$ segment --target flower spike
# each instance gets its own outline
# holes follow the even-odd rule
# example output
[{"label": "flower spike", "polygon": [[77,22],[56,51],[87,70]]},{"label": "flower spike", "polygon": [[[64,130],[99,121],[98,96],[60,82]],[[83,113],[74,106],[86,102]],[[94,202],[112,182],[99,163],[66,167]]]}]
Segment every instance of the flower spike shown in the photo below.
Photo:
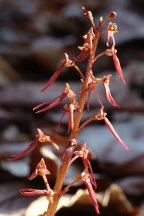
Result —
[{"label": "flower spike", "polygon": [[115,50],[114,48],[114,52],[112,56],[115,67],[118,74],[123,83],[126,84],[125,80],[124,80],[122,71],[120,63],[118,58],[116,54],[117,52],[116,48]]}]

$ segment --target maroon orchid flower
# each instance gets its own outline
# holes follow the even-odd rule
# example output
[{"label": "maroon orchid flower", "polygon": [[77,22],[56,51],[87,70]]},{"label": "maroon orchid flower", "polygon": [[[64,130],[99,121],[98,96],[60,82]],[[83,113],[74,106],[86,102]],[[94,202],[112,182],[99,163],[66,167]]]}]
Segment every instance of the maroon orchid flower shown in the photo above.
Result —
[{"label": "maroon orchid flower", "polygon": [[126,82],[123,77],[122,69],[120,63],[120,62],[116,54],[117,52],[116,48],[115,50],[114,48],[114,52],[112,56],[115,67],[118,74],[123,83],[126,84]]},{"label": "maroon orchid flower", "polygon": [[45,196],[50,200],[48,201],[53,202],[53,196],[55,192],[51,189],[47,190],[48,189],[41,190],[37,189],[23,188],[24,189],[20,189],[19,191],[21,195],[26,196]]},{"label": "maroon orchid flower", "polygon": [[97,214],[100,214],[98,204],[96,198],[95,193],[91,184],[91,180],[90,179],[89,174],[86,169],[81,173],[82,180],[87,188],[88,189],[89,195],[93,203],[95,210]]},{"label": "maroon orchid flower", "polygon": [[106,75],[108,76],[104,76],[103,79],[103,83],[106,96],[107,100],[114,106],[118,107],[120,106],[116,103],[111,94],[109,86],[110,80],[111,75]]},{"label": "maroon orchid flower", "polygon": [[108,32],[106,39],[106,44],[109,48],[110,44],[109,46],[110,39],[112,39],[112,49],[114,49],[115,45],[115,41],[114,34],[118,33],[117,26],[115,23],[109,22],[109,24],[107,28]]},{"label": "maroon orchid flower", "polygon": [[113,135],[123,147],[125,150],[129,150],[129,149],[126,145],[121,139],[119,136],[110,122],[107,117],[104,117],[104,120],[106,125]]},{"label": "maroon orchid flower", "polygon": [[27,153],[33,148],[40,142],[40,143],[45,142],[49,142],[54,145],[58,150],[59,148],[56,144],[51,141],[50,137],[46,135],[38,128],[37,131],[38,129],[38,134],[36,134],[36,138],[25,150],[20,153],[15,155],[11,155],[12,158],[7,160],[16,160],[22,157]]},{"label": "maroon orchid flower", "polygon": [[97,186],[96,181],[94,175],[92,167],[88,157],[89,153],[89,151],[86,147],[86,144],[83,144],[80,150],[74,151],[75,156],[76,155],[72,160],[72,162],[79,157],[81,157],[84,165],[84,168],[90,171],[89,177],[91,182],[96,189]]},{"label": "maroon orchid flower", "polygon": [[37,164],[36,168],[33,173],[32,173],[30,177],[27,178],[30,180],[32,180],[38,176],[42,176],[42,177],[46,175],[49,175],[50,173],[46,166],[44,159],[42,158],[38,164]]},{"label": "maroon orchid flower", "polygon": [[25,188],[19,190],[21,195],[26,196],[47,196],[48,194],[48,190],[44,189],[46,190],[42,190],[34,189],[26,188],[24,189]]},{"label": "maroon orchid flower", "polygon": [[66,87],[60,96],[57,97],[48,101],[49,102],[45,102],[41,104],[40,104],[33,108],[34,111],[48,104],[51,104],[35,112],[36,114],[37,112],[37,114],[53,108],[57,106],[60,102],[64,100],[67,95],[69,98],[75,97],[75,95],[71,89],[70,91],[70,87],[68,83],[66,83]]},{"label": "maroon orchid flower", "polygon": [[92,91],[94,92],[102,108],[103,106],[102,101],[101,100],[96,89],[95,85],[99,83],[101,83],[104,81],[100,78],[95,78],[92,73],[91,71],[91,76],[90,74],[88,84],[86,89],[88,94],[87,106],[87,110],[89,111],[90,103],[90,99]]},{"label": "maroon orchid flower", "polygon": [[110,122],[107,117],[106,118],[107,113],[103,112],[104,107],[102,107],[99,113],[95,114],[93,118],[94,121],[94,119],[97,120],[104,120],[105,123],[108,128],[113,135],[117,140],[123,147],[125,150],[129,150],[129,149],[126,145],[121,139]]},{"label": "maroon orchid flower", "polygon": [[78,103],[75,99],[74,97],[73,99],[72,99],[68,101],[67,102],[64,106],[64,110],[65,109],[62,115],[61,119],[60,119],[57,127],[59,127],[59,125],[61,124],[63,117],[64,119],[65,114],[69,115],[68,116],[68,133],[73,129],[74,121],[74,109],[75,111],[78,107]]},{"label": "maroon orchid flower", "polygon": [[118,58],[116,54],[117,52],[117,50],[115,48],[115,41],[114,34],[118,33],[117,26],[115,23],[112,23],[110,22],[107,28],[108,32],[106,40],[106,45],[109,46],[109,42],[111,38],[112,40],[111,52],[108,53],[107,51],[106,55],[112,55],[113,61],[117,72],[120,78],[125,85],[126,83],[123,77],[121,66]]},{"label": "maroon orchid flower", "polygon": [[58,77],[63,70],[65,66],[68,67],[74,66],[73,65],[73,61],[71,61],[66,53],[65,54],[65,58],[62,62],[61,64],[51,77],[47,83],[41,91],[42,92],[43,92],[51,86]]},{"label": "maroon orchid flower", "polygon": [[79,54],[74,58],[73,62],[77,62],[75,61],[81,62],[86,59],[89,55],[90,51],[91,53],[92,47],[92,42],[94,38],[94,36],[95,36],[93,31],[92,28],[91,28],[86,35],[83,36],[83,37],[85,41],[83,45],[84,46],[79,46],[77,47],[81,50],[80,54]]},{"label": "maroon orchid flower", "polygon": [[46,177],[46,175],[49,175],[50,173],[46,166],[44,159],[42,158],[38,164],[36,168],[33,173],[32,173],[30,177],[27,178],[30,180],[32,180],[38,176],[41,176],[42,177],[48,191],[51,191],[48,181]]},{"label": "maroon orchid flower", "polygon": [[90,51],[90,48],[88,44],[86,43],[81,47],[82,46],[77,47],[82,51],[74,58],[73,62],[81,62],[85,60],[89,55]]}]

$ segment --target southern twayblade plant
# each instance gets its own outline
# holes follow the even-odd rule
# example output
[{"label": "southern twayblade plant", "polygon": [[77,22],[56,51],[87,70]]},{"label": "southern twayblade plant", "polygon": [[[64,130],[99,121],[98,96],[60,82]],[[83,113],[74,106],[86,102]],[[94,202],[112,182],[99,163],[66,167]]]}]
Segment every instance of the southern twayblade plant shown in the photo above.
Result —
[{"label": "southern twayblade plant", "polygon": [[[103,24],[117,16],[116,12],[112,12],[104,18],[100,17],[97,26],[94,22],[92,13],[84,8],[82,8],[83,14],[88,18],[92,25],[92,26],[83,37],[84,41],[83,45],[78,47],[80,51],[78,55],[71,60],[65,52],[65,57],[58,68],[47,83],[42,89],[41,92],[48,90],[64,69],[66,67],[74,67],[79,74],[82,85],[78,96],[70,88],[70,86],[67,82],[65,88],[61,94],[53,99],[38,105],[33,109],[37,114],[53,108],[66,99],[62,116],[58,123],[58,127],[66,113],[68,117],[68,129],[69,139],[68,144],[61,157],[61,163],[57,174],[57,178],[53,189],[51,189],[46,176],[50,174],[42,157],[41,161],[38,164],[35,170],[29,178],[30,181],[39,175],[42,177],[47,189],[42,190],[34,189],[21,189],[20,193],[25,196],[46,196],[49,201],[48,210],[43,214],[46,216],[54,216],[61,196],[68,191],[71,186],[80,181],[84,183],[88,190],[89,195],[95,208],[96,214],[100,214],[98,204],[95,197],[94,188],[96,189],[96,182],[89,158],[89,151],[84,143],[80,148],[77,143],[77,139],[78,135],[83,128],[92,121],[103,120],[105,124],[112,134],[125,150],[129,149],[121,139],[108,119],[107,114],[104,110],[104,106],[98,93],[97,88],[97,84],[102,84],[103,86],[106,98],[111,105],[115,107],[119,107],[111,94],[109,85],[111,74],[107,74],[102,77],[96,77],[93,72],[93,64],[101,57],[105,55],[112,57],[116,70],[121,80],[124,84],[126,83],[123,77],[121,66],[117,54],[117,50],[115,46],[115,40],[114,35],[118,32],[116,23],[109,22],[106,28],[103,28]],[[77,158],[81,158],[84,167],[82,172],[75,180],[65,187],[63,189],[63,184],[69,167]],[[51,138],[43,133],[39,128],[38,133],[33,143],[29,145],[27,149],[17,155],[12,155],[11,160],[15,160],[20,158],[35,146],[42,142],[50,142],[59,152],[59,146],[53,142]],[[90,108],[90,97],[93,90],[99,103],[100,111],[95,113],[87,120],[83,123],[80,122],[83,114],[83,110],[86,104],[88,111]],[[106,48],[102,53],[96,54],[99,38],[106,33]],[[81,71],[80,67],[77,64],[87,59],[87,66],[85,71]],[[88,97],[87,103],[86,102],[86,97]]]}]

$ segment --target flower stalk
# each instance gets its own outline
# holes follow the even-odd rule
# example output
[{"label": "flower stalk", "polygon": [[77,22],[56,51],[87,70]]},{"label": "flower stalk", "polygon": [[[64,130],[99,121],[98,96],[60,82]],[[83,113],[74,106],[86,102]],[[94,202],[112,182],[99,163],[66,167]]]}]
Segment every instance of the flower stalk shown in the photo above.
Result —
[{"label": "flower stalk", "polygon": [[[83,13],[89,20],[92,26],[89,30],[86,35],[83,36],[84,41],[83,45],[78,47],[80,52],[72,61],[65,52],[65,59],[63,59],[61,64],[41,91],[42,92],[47,90],[54,82],[62,72],[65,67],[74,67],[79,74],[82,83],[79,95],[79,99],[71,89],[69,84],[67,82],[65,88],[61,94],[53,99],[38,105],[32,109],[38,113],[44,112],[59,105],[62,101],[67,100],[64,106],[64,111],[58,125],[59,126],[65,114],[68,114],[68,130],[69,138],[68,144],[61,157],[61,163],[57,175],[56,181],[53,190],[49,184],[47,177],[50,173],[46,166],[43,157],[38,164],[35,170],[29,178],[31,180],[40,175],[45,183],[46,189],[42,190],[32,189],[21,189],[20,193],[25,196],[33,196],[38,195],[47,197],[49,201],[48,209],[42,216],[54,216],[56,212],[58,204],[62,195],[69,190],[72,185],[79,181],[83,181],[87,188],[95,210],[96,214],[100,214],[99,207],[95,195],[94,188],[96,188],[96,181],[90,161],[89,156],[89,151],[84,143],[80,148],[77,142],[77,138],[81,130],[84,127],[92,121],[99,120],[103,120],[106,125],[112,134],[125,150],[128,150],[128,148],[118,135],[114,128],[106,116],[107,114],[104,110],[104,106],[100,98],[96,88],[96,84],[102,84],[103,86],[106,98],[112,106],[116,107],[120,106],[115,101],[110,91],[110,86],[109,88],[111,73],[100,78],[94,76],[93,71],[93,65],[97,60],[105,55],[113,57],[112,58],[116,69],[121,80],[125,84],[119,60],[116,54],[115,41],[114,34],[118,33],[117,26],[115,23],[109,22],[107,28],[102,29],[104,22],[116,17],[118,15],[114,11],[104,18],[100,17],[98,25],[96,26],[93,19],[92,13],[83,7],[82,9]],[[64,181],[69,167],[77,158],[81,158],[84,168],[81,174],[72,182],[63,189]],[[51,143],[59,152],[59,147],[49,136],[44,134],[39,128],[38,133],[33,143],[29,145],[27,149],[17,155],[12,155],[11,160],[15,160],[24,156],[27,152],[40,143],[47,142]],[[88,94],[87,108],[89,111],[90,105],[90,98],[92,90],[95,94],[100,105],[100,111],[96,113],[83,123],[81,121],[86,103],[86,98]],[[105,32],[107,32],[106,43],[108,49],[97,55],[97,50],[99,39]],[[86,71],[82,71],[76,63],[84,61],[87,60],[87,64]]]}]

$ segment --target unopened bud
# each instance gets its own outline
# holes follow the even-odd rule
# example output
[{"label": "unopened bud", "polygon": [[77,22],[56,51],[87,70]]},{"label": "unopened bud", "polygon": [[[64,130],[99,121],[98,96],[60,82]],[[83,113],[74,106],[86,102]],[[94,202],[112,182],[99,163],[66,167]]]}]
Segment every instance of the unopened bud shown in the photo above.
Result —
[{"label": "unopened bud", "polygon": [[111,18],[116,18],[117,17],[117,13],[114,11],[112,11],[109,16]]},{"label": "unopened bud", "polygon": [[103,18],[102,15],[99,19],[99,22],[103,22]]},{"label": "unopened bud", "polygon": [[116,18],[117,17],[117,13],[114,11],[112,11],[105,19],[105,21],[107,21],[113,18]]},{"label": "unopened bud", "polygon": [[86,16],[88,16],[88,12],[83,6],[82,8],[83,14]]}]

